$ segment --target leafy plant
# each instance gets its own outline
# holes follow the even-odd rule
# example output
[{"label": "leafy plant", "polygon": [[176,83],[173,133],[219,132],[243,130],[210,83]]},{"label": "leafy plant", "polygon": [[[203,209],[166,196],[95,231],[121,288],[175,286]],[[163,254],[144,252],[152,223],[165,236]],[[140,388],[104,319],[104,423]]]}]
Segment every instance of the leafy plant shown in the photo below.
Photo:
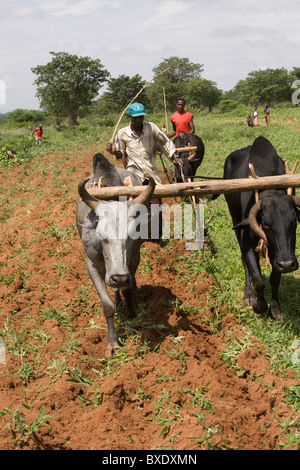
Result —
[{"label": "leafy plant", "polygon": [[[27,423],[24,415],[19,408],[13,410],[8,408],[4,408],[0,409],[0,417],[2,416],[12,437],[14,446],[21,449],[27,444],[30,439],[37,441],[37,434],[39,431],[41,426],[47,426],[49,425],[47,421],[45,421],[54,417],[50,415],[45,412],[45,407],[41,407],[39,411],[37,419],[30,424]],[[7,420],[8,416],[11,416],[11,421]]]}]

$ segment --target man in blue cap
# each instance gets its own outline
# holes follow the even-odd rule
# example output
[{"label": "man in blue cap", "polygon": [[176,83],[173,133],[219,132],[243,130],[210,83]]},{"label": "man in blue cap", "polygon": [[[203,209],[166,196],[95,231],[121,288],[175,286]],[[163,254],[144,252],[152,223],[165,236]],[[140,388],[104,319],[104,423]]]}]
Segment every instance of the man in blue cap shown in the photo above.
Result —
[{"label": "man in blue cap", "polygon": [[158,151],[163,154],[168,158],[177,166],[181,161],[174,144],[154,123],[148,122],[144,122],[145,110],[144,106],[140,103],[132,103],[129,107],[130,124],[119,130],[116,136],[115,143],[107,143],[107,151],[114,155],[118,159],[124,159],[126,169],[132,171],[140,177],[143,182],[149,175],[153,178],[156,184],[161,184],[160,178],[156,163],[156,156]]},{"label": "man in blue cap", "polygon": [[[152,177],[157,185],[161,184],[161,181],[156,163],[156,159],[157,151],[165,155],[175,165],[179,165],[181,160],[174,144],[153,122],[144,122],[145,109],[142,103],[132,103],[129,107],[130,124],[118,131],[115,139],[115,143],[107,143],[107,151],[112,154],[118,159],[124,159],[126,169],[134,173],[139,176],[143,184],[149,184],[148,176]],[[161,200],[153,197],[149,204],[161,205]],[[162,215],[160,211],[159,236],[160,239],[162,230]]]}]

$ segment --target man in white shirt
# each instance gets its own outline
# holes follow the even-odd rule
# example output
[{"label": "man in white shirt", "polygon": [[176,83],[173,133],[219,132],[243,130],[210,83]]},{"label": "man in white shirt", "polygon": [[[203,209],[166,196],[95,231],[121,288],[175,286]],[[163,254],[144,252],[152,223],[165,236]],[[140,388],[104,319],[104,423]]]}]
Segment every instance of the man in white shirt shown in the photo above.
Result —
[{"label": "man in white shirt", "polygon": [[115,143],[108,143],[106,149],[118,159],[124,158],[126,169],[135,173],[144,181],[147,176],[151,176],[157,184],[161,184],[156,162],[156,155],[158,151],[163,154],[172,161],[175,165],[180,163],[181,161],[174,144],[154,123],[148,122],[144,122],[145,110],[144,106],[139,103],[132,103],[129,107],[130,124],[119,130],[116,136]]},{"label": "man in white shirt", "polygon": [[[112,154],[118,159],[124,159],[126,169],[134,173],[139,176],[143,184],[148,184],[149,180],[147,179],[149,176],[153,178],[156,184],[161,184],[161,182],[156,162],[156,155],[158,151],[163,154],[172,161],[175,165],[179,165],[181,161],[174,144],[154,123],[148,122],[144,122],[145,110],[144,106],[140,103],[132,103],[129,107],[130,124],[119,130],[116,136],[115,143],[107,143],[107,151]],[[157,198],[151,198],[150,204],[156,204],[156,207],[161,204],[161,200]],[[162,230],[162,219],[160,221],[159,239],[160,239]],[[160,220],[162,218],[160,213]]]}]

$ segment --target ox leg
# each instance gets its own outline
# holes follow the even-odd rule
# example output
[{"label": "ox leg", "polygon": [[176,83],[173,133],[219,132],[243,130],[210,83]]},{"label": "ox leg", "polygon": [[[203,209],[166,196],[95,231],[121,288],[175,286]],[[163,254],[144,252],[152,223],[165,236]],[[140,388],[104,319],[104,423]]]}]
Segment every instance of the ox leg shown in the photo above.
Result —
[{"label": "ox leg", "polygon": [[249,270],[247,265],[243,257],[242,258],[243,265],[244,267],[245,275],[245,279],[244,298],[244,304],[247,306],[251,306],[255,305],[256,301],[256,296],[255,296],[251,282]]},{"label": "ox leg", "polygon": [[[126,316],[131,319],[136,317],[136,313],[133,304],[133,292],[138,289],[137,288],[136,282],[134,274],[133,274],[132,281],[132,283],[130,287],[122,291],[123,296],[124,296],[126,308]],[[135,270],[134,268],[134,273],[135,273],[136,268]],[[140,258],[135,258],[138,259]]]},{"label": "ox leg", "polygon": [[[132,288],[127,288],[129,289],[122,290],[122,293],[125,301],[126,311],[126,316],[129,318],[133,318],[136,316],[135,311],[133,306],[132,295]],[[123,307],[123,304],[121,296],[120,291],[116,291],[115,294],[115,300],[116,310],[118,310]]]},{"label": "ox leg", "polygon": [[133,290],[134,289],[131,288],[127,289],[122,292],[125,300],[126,306],[126,316],[131,319],[136,317],[136,315],[135,310],[133,306],[132,297]]},{"label": "ox leg", "polygon": [[[267,310],[268,306],[264,296],[265,283],[260,269],[258,257],[254,250],[250,249],[248,252],[243,255],[244,261],[244,267],[246,264],[245,275],[246,284],[245,287],[245,296],[252,307],[255,313],[262,314]],[[252,297],[253,292],[252,288],[252,294],[249,287],[251,283],[256,292],[256,299]],[[248,294],[248,298],[246,297]]]},{"label": "ox leg", "polygon": [[118,289],[115,293],[115,302],[116,310],[119,310],[122,306],[122,299],[119,291]]},{"label": "ox leg", "polygon": [[272,296],[270,304],[270,310],[271,316],[275,319],[280,319],[282,318],[282,314],[281,307],[280,307],[278,294],[281,277],[281,274],[277,272],[272,271],[270,277],[270,282],[272,290]]},{"label": "ox leg", "polygon": [[99,273],[92,263],[87,259],[87,265],[89,274],[94,284],[100,298],[102,304],[103,312],[106,320],[108,333],[107,334],[107,345],[105,355],[107,357],[112,357],[115,348],[120,347],[115,330],[114,321],[115,305],[109,295],[104,281]]}]

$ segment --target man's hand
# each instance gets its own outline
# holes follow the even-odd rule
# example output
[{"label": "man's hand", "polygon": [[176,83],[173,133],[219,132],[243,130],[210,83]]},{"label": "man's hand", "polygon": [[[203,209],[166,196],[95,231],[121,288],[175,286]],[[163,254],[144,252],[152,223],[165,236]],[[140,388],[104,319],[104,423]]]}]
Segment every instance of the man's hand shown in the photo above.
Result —
[{"label": "man's hand", "polygon": [[121,151],[120,150],[116,150],[116,147],[114,143],[110,142],[108,142],[106,147],[107,151],[116,157],[116,159],[122,159],[123,157],[123,155]]},{"label": "man's hand", "polygon": [[174,157],[174,165],[177,166],[181,166],[183,163],[183,159],[177,154],[175,154]]},{"label": "man's hand", "polygon": [[116,147],[115,146],[112,142],[108,142],[106,148],[108,152],[114,155],[116,151]]}]

